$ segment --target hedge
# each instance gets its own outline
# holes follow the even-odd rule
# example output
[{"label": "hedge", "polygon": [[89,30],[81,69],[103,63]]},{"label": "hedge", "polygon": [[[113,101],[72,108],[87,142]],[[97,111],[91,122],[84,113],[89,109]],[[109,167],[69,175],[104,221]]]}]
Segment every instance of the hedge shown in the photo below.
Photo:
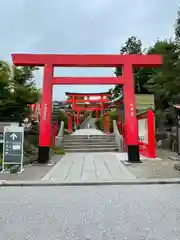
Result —
[{"label": "hedge", "polygon": [[[110,132],[113,132],[113,120],[117,120],[117,114],[115,110],[111,111],[107,114],[109,114],[110,126]],[[96,119],[96,125],[97,129],[102,130],[100,131],[104,131],[104,127],[103,116],[102,113],[100,117],[97,121]]]}]

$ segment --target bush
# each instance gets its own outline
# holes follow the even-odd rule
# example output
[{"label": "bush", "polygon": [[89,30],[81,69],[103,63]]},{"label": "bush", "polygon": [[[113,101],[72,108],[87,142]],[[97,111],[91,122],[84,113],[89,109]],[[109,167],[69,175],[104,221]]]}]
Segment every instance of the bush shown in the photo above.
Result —
[{"label": "bush", "polygon": [[98,118],[100,119],[97,119],[95,123],[98,130],[104,131],[104,127],[103,118],[103,114],[100,114],[102,115]]},{"label": "bush", "polygon": [[97,119],[95,123],[97,129],[100,130],[100,119]]},{"label": "bush", "polygon": [[64,149],[59,147],[56,147],[52,149],[54,153],[54,154],[59,155],[64,155],[65,153]]},{"label": "bush", "polygon": [[[96,111],[92,111],[92,118],[96,118]],[[98,119],[100,117],[101,113],[102,112],[98,111]]]},{"label": "bush", "polygon": [[[110,132],[113,132],[113,120],[117,120],[117,115],[116,111],[111,111],[107,114],[109,114],[110,128]],[[98,129],[102,131],[104,131],[104,117],[102,114],[98,120],[97,119],[95,123],[97,128]]]},{"label": "bush", "polygon": [[64,123],[64,129],[67,129],[68,127],[68,117],[63,113],[65,112],[60,111],[58,114],[58,122],[60,127],[61,121],[65,122]]},{"label": "bush", "polygon": [[160,127],[165,125],[167,123],[166,114],[164,111],[160,110],[156,110],[155,113],[155,119],[156,127]]},{"label": "bush", "polygon": [[116,120],[117,120],[117,112],[115,111],[110,111],[109,114],[110,128],[110,132],[113,132],[113,121]]},{"label": "bush", "polygon": [[0,143],[0,157],[3,153],[3,143]]}]

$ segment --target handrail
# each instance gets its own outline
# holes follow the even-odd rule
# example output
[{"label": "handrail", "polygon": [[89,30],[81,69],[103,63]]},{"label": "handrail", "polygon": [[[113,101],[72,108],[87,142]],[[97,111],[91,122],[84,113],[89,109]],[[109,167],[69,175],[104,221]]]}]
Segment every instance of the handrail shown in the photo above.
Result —
[{"label": "handrail", "polygon": [[90,114],[86,117],[88,118],[83,119],[85,120],[80,124],[80,129],[84,128],[84,126],[90,118],[91,118],[92,114]]},{"label": "handrail", "polygon": [[57,139],[58,141],[58,145],[61,145],[64,137],[64,123],[65,122],[61,121],[60,126],[60,128],[58,127],[59,125],[57,120],[56,123],[52,126],[52,130],[50,131],[52,131],[51,136],[52,134],[51,139],[51,147],[54,148],[57,144]]},{"label": "handrail", "polygon": [[64,135],[64,122],[62,121],[61,120],[60,127],[59,131],[58,136],[57,136],[61,143],[63,141]]},{"label": "handrail", "polygon": [[119,152],[122,152],[123,150],[123,138],[119,131],[116,120],[113,120],[113,132],[115,136],[115,138],[118,148]]}]

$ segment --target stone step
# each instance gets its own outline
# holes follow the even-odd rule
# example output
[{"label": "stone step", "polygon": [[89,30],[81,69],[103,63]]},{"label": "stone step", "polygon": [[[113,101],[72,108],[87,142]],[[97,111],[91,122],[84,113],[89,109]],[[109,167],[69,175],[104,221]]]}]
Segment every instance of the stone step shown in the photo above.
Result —
[{"label": "stone step", "polygon": [[78,148],[85,149],[90,149],[88,150],[100,148],[102,149],[103,148],[107,148],[105,149],[110,148],[117,148],[117,145],[115,144],[111,144],[107,145],[103,144],[99,145],[93,145],[95,144],[90,145],[78,144],[80,145],[76,144],[78,145],[64,145],[64,149],[73,149],[71,148],[76,149],[80,149]]},{"label": "stone step", "polygon": [[108,141],[104,140],[103,141],[101,140],[102,141],[98,140],[88,141],[89,140],[85,140],[83,141],[63,141],[63,144],[66,145],[85,145],[83,144],[88,145],[88,144],[90,145],[94,144],[95,145],[99,145],[106,144],[104,145],[112,144],[116,144],[116,141],[114,140],[108,140],[110,141],[106,140]]},{"label": "stone step", "polygon": [[101,143],[107,144],[116,143],[115,139],[110,139],[112,140],[64,140],[63,143],[67,145],[74,144],[103,144]]},{"label": "stone step", "polygon": [[74,138],[83,137],[93,136],[100,137],[112,137],[115,135],[113,134],[101,134],[95,135],[91,134],[79,135],[72,134],[70,135],[65,136],[68,137],[76,137]]},{"label": "stone step", "polygon": [[76,136],[72,136],[71,134],[71,136],[65,135],[64,138],[64,140],[68,140],[79,139],[85,140],[83,139],[113,139],[116,137],[113,135],[108,135],[110,136],[106,135],[100,136],[102,135],[97,136],[93,135],[94,136],[85,136],[81,135],[80,137],[80,135]]},{"label": "stone step", "polygon": [[85,143],[89,144],[94,143],[100,144],[98,143],[105,143],[109,144],[107,143],[112,143],[116,142],[115,139],[90,139],[92,140],[84,139],[75,139],[73,140],[63,140],[63,143],[66,144],[70,144],[77,143],[81,144]]},{"label": "stone step", "polygon": [[68,152],[66,153],[71,152],[117,152],[118,150],[118,148],[92,148],[90,149],[86,148],[82,148],[76,149],[70,148],[72,149],[65,149],[65,152]]}]

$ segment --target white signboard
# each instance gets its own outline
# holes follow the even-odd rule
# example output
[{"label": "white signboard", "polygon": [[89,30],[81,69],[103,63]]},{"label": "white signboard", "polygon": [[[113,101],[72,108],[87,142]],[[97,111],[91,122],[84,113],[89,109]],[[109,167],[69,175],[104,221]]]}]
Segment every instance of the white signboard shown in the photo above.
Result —
[{"label": "white signboard", "polygon": [[143,142],[148,144],[148,133],[147,122],[147,118],[143,119],[139,119],[138,122],[138,127],[139,137],[139,141]]}]

